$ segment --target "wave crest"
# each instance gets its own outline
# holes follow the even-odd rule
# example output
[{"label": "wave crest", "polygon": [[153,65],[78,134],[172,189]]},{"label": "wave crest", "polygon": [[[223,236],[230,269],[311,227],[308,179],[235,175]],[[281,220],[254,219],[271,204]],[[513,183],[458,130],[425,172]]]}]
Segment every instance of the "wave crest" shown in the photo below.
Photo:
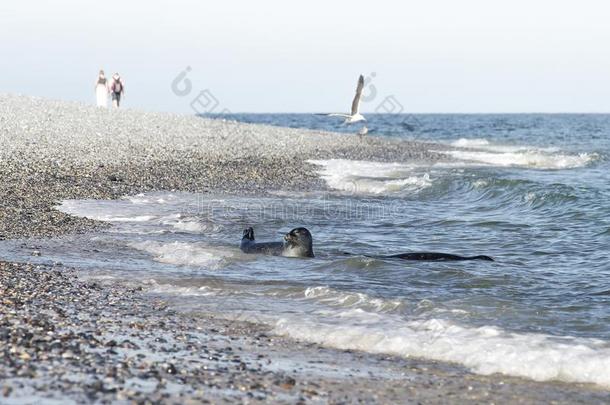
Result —
[{"label": "wave crest", "polygon": [[464,148],[469,150],[438,151],[440,153],[449,155],[456,159],[464,161],[473,162],[493,166],[508,167],[512,166],[551,170],[568,169],[582,167],[597,159],[598,155],[594,153],[587,153],[571,154],[563,153],[557,148],[552,147],[546,148],[542,148],[527,146],[517,146],[493,144],[485,139],[470,139],[462,138],[450,144],[455,147]]},{"label": "wave crest", "polygon": [[462,364],[479,374],[487,375],[497,373],[530,378],[537,381],[560,380],[568,382],[593,383],[610,387],[610,349],[604,342],[595,339],[559,338],[541,334],[524,334],[510,333],[493,326],[465,327],[442,319],[416,320],[409,321],[387,314],[369,313],[360,309],[354,309],[341,312],[317,321],[283,318],[276,323],[275,331],[280,334],[344,350],[359,350],[372,353],[390,354],[407,357],[413,356]]}]

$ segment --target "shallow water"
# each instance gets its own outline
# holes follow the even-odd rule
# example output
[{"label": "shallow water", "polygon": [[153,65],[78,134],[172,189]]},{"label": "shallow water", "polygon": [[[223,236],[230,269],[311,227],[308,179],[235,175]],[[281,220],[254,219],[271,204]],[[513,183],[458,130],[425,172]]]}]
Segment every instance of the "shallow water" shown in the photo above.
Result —
[{"label": "shallow water", "polygon": [[[143,285],[151,294],[170,297],[181,310],[219,312],[235,318],[269,323],[280,333],[336,347],[458,362],[481,374],[499,372],[542,380],[556,379],[610,385],[610,183],[608,178],[610,143],[610,116],[600,115],[422,116],[373,116],[368,124],[373,133],[446,143],[464,149],[448,152],[453,162],[429,164],[357,162],[344,160],[311,161],[333,191],[278,192],[262,197],[158,193],[128,197],[117,201],[65,201],[60,210],[113,223],[109,230],[96,234],[25,243],[2,242],[1,254],[43,262],[56,261],[86,269],[90,276],[123,279]],[[242,254],[237,247],[244,227],[254,226],[258,240],[278,240],[293,227],[305,226],[314,234],[315,259],[295,259]],[[494,257],[496,262],[412,262],[364,257],[408,251],[436,251],[466,255],[483,254]],[[309,115],[254,115],[233,117],[244,121],[327,129],[337,129]],[[34,248],[44,252],[41,257],[29,257]]]}]

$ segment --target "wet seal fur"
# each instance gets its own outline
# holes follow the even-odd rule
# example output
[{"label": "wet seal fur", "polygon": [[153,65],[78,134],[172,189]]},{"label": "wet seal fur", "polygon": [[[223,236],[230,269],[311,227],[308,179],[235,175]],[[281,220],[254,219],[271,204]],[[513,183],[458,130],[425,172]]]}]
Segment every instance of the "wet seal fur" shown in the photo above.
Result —
[{"label": "wet seal fur", "polygon": [[405,253],[392,255],[382,256],[368,256],[366,257],[389,259],[393,259],[393,258],[405,260],[428,261],[454,261],[477,260],[494,261],[494,259],[490,257],[485,255],[467,256],[462,256],[450,254],[433,252],[415,252],[413,253]]},{"label": "wet seal fur", "polygon": [[[254,229],[250,227],[244,230],[240,248],[245,253],[257,253],[291,257],[314,257],[313,248],[313,238],[310,232],[305,228],[301,227],[293,229],[284,236],[284,242],[255,242]],[[414,252],[412,253],[403,253],[391,255],[363,255],[367,257],[381,259],[397,259],[417,261],[455,261],[476,260],[495,261],[491,257],[483,255],[469,256],[462,256],[450,254],[434,252]],[[351,253],[344,252],[345,255],[355,255]]]},{"label": "wet seal fur", "polygon": [[251,226],[243,231],[243,236],[241,241],[240,248],[244,253],[259,253],[279,256],[292,257],[314,257],[313,246],[313,239],[311,233],[305,228],[301,227],[293,229],[284,236],[284,242],[255,242],[254,230]]}]

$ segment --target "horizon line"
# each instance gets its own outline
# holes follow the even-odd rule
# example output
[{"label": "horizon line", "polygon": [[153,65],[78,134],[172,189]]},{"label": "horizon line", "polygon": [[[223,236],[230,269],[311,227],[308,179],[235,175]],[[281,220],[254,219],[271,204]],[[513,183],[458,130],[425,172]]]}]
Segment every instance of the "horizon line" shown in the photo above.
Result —
[{"label": "horizon line", "polygon": [[[610,111],[541,111],[527,112],[529,111],[509,112],[486,112],[482,111],[464,112],[410,112],[390,113],[368,112],[364,112],[361,114],[374,115],[489,115],[493,114],[502,115],[517,115],[521,114],[540,115],[572,115],[577,114],[600,115],[610,115]],[[318,112],[301,112],[279,111],[273,112],[269,111],[261,112],[244,111],[232,112],[215,112],[194,115],[224,115],[247,114],[258,114],[262,115],[267,114],[312,114],[310,115],[321,114]]]}]

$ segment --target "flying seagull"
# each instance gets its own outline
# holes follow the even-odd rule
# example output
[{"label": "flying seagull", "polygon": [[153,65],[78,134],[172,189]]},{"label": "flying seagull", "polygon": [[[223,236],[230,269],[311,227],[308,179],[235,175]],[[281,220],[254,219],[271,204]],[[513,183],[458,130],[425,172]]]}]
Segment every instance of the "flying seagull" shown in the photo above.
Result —
[{"label": "flying seagull", "polygon": [[351,110],[350,114],[335,113],[327,114],[319,114],[321,115],[341,117],[345,118],[344,124],[350,124],[355,123],[361,121],[366,121],[366,119],[361,115],[359,111],[362,92],[364,85],[364,79],[363,75],[359,75],[358,84],[357,83],[356,93],[352,102]]}]

